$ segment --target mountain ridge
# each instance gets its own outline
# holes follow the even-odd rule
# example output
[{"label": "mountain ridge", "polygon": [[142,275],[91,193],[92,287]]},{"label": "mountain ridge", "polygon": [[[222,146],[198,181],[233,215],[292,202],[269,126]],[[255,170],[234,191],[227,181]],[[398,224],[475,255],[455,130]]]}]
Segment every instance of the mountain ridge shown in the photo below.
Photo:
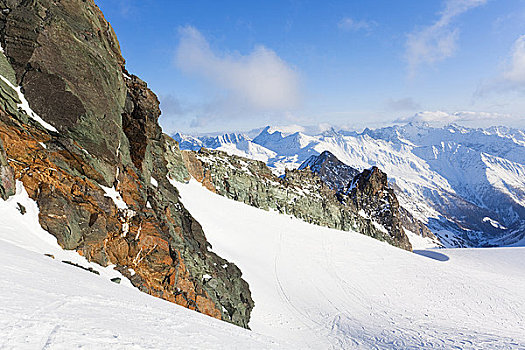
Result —
[{"label": "mountain ridge", "polygon": [[[245,142],[264,147],[264,153],[259,149],[252,153],[236,148],[234,143],[224,144],[214,148],[246,157],[264,161],[277,174],[283,174],[285,170],[298,168],[308,158],[329,151],[344,163],[361,171],[372,166],[378,166],[387,173],[402,205],[416,218],[423,221],[448,246],[485,246],[515,244],[520,241],[523,232],[525,201],[525,131],[504,127],[493,127],[485,129],[474,129],[452,124],[436,128],[427,123],[412,123],[359,132],[330,129],[316,135],[309,135],[299,132],[285,134],[272,127],[263,128],[258,136]],[[267,151],[276,152],[273,157]]]},{"label": "mountain ridge", "polygon": [[[181,156],[191,177],[200,183],[210,191],[231,199],[265,210],[275,210],[282,214],[290,215],[312,224],[348,231],[355,231],[406,250],[412,250],[410,240],[401,225],[401,214],[398,209],[397,199],[386,183],[386,175],[378,170],[375,174],[381,174],[385,181],[372,181],[364,176],[362,180],[363,186],[341,197],[337,191],[331,188],[315,173],[308,168],[291,170],[287,170],[284,176],[279,177],[272,173],[269,167],[263,162],[229,154],[223,151],[211,150],[202,147],[199,151],[181,150]],[[175,178],[184,178],[174,169],[169,174]]]}]

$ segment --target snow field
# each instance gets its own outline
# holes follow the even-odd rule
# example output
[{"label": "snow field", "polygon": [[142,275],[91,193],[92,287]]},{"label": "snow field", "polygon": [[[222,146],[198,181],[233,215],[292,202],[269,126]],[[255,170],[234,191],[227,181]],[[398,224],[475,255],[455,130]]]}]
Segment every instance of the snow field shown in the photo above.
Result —
[{"label": "snow field", "polygon": [[250,325],[253,330],[293,344],[298,348],[321,349],[371,348],[376,349],[436,348],[487,349],[513,349],[525,346],[525,248],[465,249],[448,249],[419,252],[436,257],[440,260],[402,250],[357,233],[339,231],[312,225],[290,217],[254,208],[209,192],[193,179],[189,184],[177,184],[183,203],[201,224],[215,252],[238,265],[250,286],[255,303]]}]

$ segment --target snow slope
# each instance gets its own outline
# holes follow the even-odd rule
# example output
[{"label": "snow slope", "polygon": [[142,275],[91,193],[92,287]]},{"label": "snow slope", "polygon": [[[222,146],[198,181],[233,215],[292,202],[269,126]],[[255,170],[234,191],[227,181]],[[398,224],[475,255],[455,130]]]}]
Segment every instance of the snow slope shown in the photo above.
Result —
[{"label": "snow slope", "polygon": [[202,225],[214,251],[238,264],[250,286],[255,303],[250,325],[253,330],[288,342],[300,349],[347,349],[351,348],[400,349],[415,348],[508,349],[525,348],[525,248],[494,248],[429,250],[411,253],[356,233],[338,231],[312,225],[290,217],[254,208],[209,192],[193,179],[189,184],[177,184],[183,203]]},{"label": "snow slope", "polygon": [[[177,184],[184,203],[202,225],[215,250],[238,264],[250,286],[256,305],[252,315],[251,332],[197,313],[137,291],[125,279],[118,285],[108,279],[121,275],[112,269],[90,264],[74,252],[61,250],[55,239],[38,226],[38,209],[18,182],[16,195],[0,203],[0,326],[0,349],[60,349],[83,348],[110,349],[270,349],[274,348],[345,349],[351,348],[402,349],[410,348],[515,349],[525,347],[525,248],[459,249],[428,250],[413,254],[356,233],[333,230],[316,226],[282,215],[257,209],[211,193],[194,180],[187,184]],[[99,271],[100,276],[63,263],[66,259]],[[26,213],[20,214],[18,203],[24,206]],[[55,259],[42,255],[53,254]]]},{"label": "snow slope", "polygon": [[[58,244],[56,238],[41,228],[38,218],[39,211],[36,203],[30,199],[21,182],[17,181],[16,186],[16,194],[12,196],[6,201],[0,200],[0,242],[5,243],[9,243],[29,251],[44,254],[52,254],[58,262],[64,260],[79,264],[87,268],[92,268],[98,271],[102,277],[107,280],[117,277],[122,279],[122,284],[131,287],[131,283],[111,266],[105,267],[89,262],[83,257],[73,251],[64,251]],[[19,209],[20,205],[24,208],[26,214],[22,214]]]},{"label": "snow slope", "polygon": [[[38,223],[38,209],[35,203],[29,199],[19,182],[18,193],[5,201],[0,200],[0,291],[0,349],[72,349],[76,348],[99,349],[273,349],[286,347],[270,338],[209,317],[143,293],[132,287],[131,283],[110,267],[106,268],[88,262],[73,251],[63,251],[58,245],[55,238],[41,228]],[[99,275],[62,263],[61,260],[68,260],[99,271]],[[23,216],[17,209],[17,203],[23,204],[27,211]],[[109,278],[121,276],[121,284],[112,283]],[[53,254],[55,259],[43,255],[44,253]]]},{"label": "snow slope", "polygon": [[[251,141],[245,135],[242,142],[259,145],[257,149],[252,152],[244,147],[242,151],[234,141],[235,137],[229,137],[227,143],[211,144],[206,146],[235,154],[264,161],[278,173],[282,173],[285,168],[296,168],[313,155],[318,155],[325,151],[329,151],[346,164],[359,170],[376,166],[387,173],[391,182],[396,188],[400,204],[414,216],[428,225],[447,246],[482,246],[515,244],[522,239],[525,220],[525,131],[500,127],[485,129],[471,129],[453,125],[438,128],[423,124],[408,124],[403,126],[388,127],[374,130],[366,129],[361,133],[331,130],[315,135],[307,135],[301,132],[285,133],[276,128],[266,127]],[[187,144],[181,144],[181,148],[188,148]]]}]

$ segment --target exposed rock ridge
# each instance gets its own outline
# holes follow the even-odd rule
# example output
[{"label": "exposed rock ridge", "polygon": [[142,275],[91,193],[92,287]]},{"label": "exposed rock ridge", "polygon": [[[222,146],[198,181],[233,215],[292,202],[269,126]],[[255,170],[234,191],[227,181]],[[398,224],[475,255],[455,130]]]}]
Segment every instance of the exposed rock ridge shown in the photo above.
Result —
[{"label": "exposed rock ridge", "polygon": [[431,239],[439,245],[439,241],[429,229],[421,222],[413,217],[407,210],[400,206],[394,188],[388,184],[387,175],[376,166],[361,173],[356,169],[343,163],[329,151],[325,151],[317,156],[310,156],[298,169],[309,169],[316,174],[330,187],[338,192],[338,196],[343,203],[351,201],[358,211],[362,211],[368,216],[374,219],[391,232],[401,232],[401,227],[423,237]]},{"label": "exposed rock ridge", "polygon": [[[0,0],[0,41],[5,53],[0,54],[0,195],[4,198],[13,193],[15,179],[22,182],[30,197],[36,201],[40,210],[39,220],[43,228],[55,236],[62,247],[75,250],[89,260],[104,265],[113,264],[141,290],[206,314],[247,328],[253,303],[248,286],[237,267],[213,253],[201,227],[180,202],[178,192],[167,179],[168,172],[166,159],[171,150],[157,122],[160,113],[158,100],[144,82],[126,71],[115,34],[93,0],[70,0],[64,1],[42,0]],[[36,114],[24,109],[24,97]]]},{"label": "exposed rock ridge", "polygon": [[370,216],[360,215],[358,207],[361,201],[354,202],[350,200],[345,204],[341,203],[336,191],[332,189],[318,176],[308,169],[292,170],[287,171],[284,177],[276,177],[263,162],[252,160],[218,151],[209,150],[204,148],[197,152],[191,151],[182,151],[182,157],[190,174],[210,190],[227,197],[266,210],[273,209],[285,214],[291,215],[310,223],[346,231],[353,230],[407,250],[411,250],[410,242],[397,221],[387,228]]},{"label": "exposed rock ridge", "polygon": [[2,139],[0,139],[0,198],[5,200],[9,197],[15,193],[15,181],[13,168],[9,165],[8,161],[7,156],[3,147]]}]

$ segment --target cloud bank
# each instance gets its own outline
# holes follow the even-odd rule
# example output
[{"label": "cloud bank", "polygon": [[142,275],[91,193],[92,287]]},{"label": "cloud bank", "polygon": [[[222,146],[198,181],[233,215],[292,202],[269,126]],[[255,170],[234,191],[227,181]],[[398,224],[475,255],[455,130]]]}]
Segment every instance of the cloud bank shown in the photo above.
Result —
[{"label": "cloud bank", "polygon": [[227,93],[231,103],[239,103],[256,111],[275,110],[286,110],[295,108],[298,104],[300,99],[299,86],[299,78],[297,72],[273,51],[263,46],[258,46],[250,53],[246,55],[214,52],[208,42],[196,28],[189,26],[179,29],[180,41],[176,51],[175,63],[185,73],[198,77]]},{"label": "cloud bank", "polygon": [[470,122],[493,122],[500,123],[507,119],[512,119],[513,117],[507,114],[484,112],[462,111],[451,113],[440,111],[422,111],[410,116],[398,118],[394,123],[423,122],[431,124],[467,123]]},{"label": "cloud bank", "polygon": [[416,72],[419,66],[423,64],[432,64],[453,56],[457,48],[457,43],[459,35],[459,29],[453,25],[454,19],[466,12],[481,5],[485,4],[488,0],[447,0],[438,20],[432,25],[419,29],[409,34],[406,43],[406,52],[405,54],[408,64],[409,73],[412,77]]}]

